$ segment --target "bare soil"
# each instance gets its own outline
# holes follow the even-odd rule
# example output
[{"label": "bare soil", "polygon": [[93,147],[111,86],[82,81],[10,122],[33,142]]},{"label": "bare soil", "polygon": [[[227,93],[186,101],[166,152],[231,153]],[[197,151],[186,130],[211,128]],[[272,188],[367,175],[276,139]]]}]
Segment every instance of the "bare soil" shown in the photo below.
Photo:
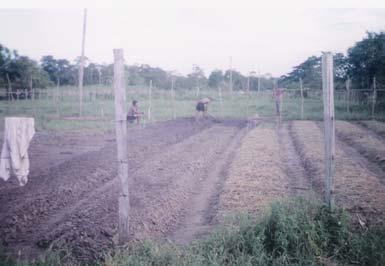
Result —
[{"label": "bare soil", "polygon": [[385,143],[384,139],[371,130],[365,127],[359,125],[344,121],[336,121],[336,132],[338,137],[345,142],[356,149],[359,153],[363,155],[369,162],[373,163],[372,170],[377,172],[385,183],[385,172],[381,172],[382,171],[375,168],[380,168],[385,171]]},{"label": "bare soil", "polygon": [[[149,125],[145,128],[129,127],[128,141],[131,213],[130,217],[131,240],[135,241],[150,238],[166,240],[181,244],[185,244],[205,234],[227,215],[236,212],[247,212],[259,215],[274,201],[294,196],[321,197],[323,185],[323,139],[319,124],[309,121],[286,122],[277,127],[274,122],[263,121],[256,128],[246,130],[246,121],[225,120],[218,124],[210,120],[195,122],[191,119],[179,119]],[[80,260],[86,262],[94,261],[116,246],[119,180],[116,175],[117,162],[115,136],[113,132],[102,134],[48,133],[38,132],[30,146],[31,169],[30,180],[25,187],[19,187],[15,181],[7,182],[0,181],[0,243],[8,254],[34,257],[48,248],[67,248]],[[337,143],[335,189],[337,204],[346,208],[354,215],[361,215],[366,223],[379,223],[385,219],[385,185],[380,181],[382,172],[371,171],[367,158],[340,139]]]},{"label": "bare soil", "polygon": [[243,140],[236,156],[230,166],[227,179],[226,179],[223,190],[220,196],[218,219],[222,220],[227,216],[239,212],[245,212],[259,215],[263,213],[269,205],[274,201],[288,197],[290,194],[290,181],[285,172],[284,166],[281,162],[280,153],[280,146],[274,126],[264,123],[254,129],[250,130]]},{"label": "bare soil", "polygon": [[358,121],[358,125],[359,124],[373,132],[383,138],[385,138],[385,123],[383,122],[372,120],[369,120],[365,121]]},{"label": "bare soil", "polygon": [[[55,136],[38,134],[30,147],[31,167],[30,182],[24,187],[19,187],[13,182],[0,182],[0,227],[1,243],[8,252],[28,257],[37,255],[40,251],[49,247],[61,247],[65,246],[81,260],[92,261],[114,246],[117,232],[117,199],[119,184],[116,174],[115,136],[111,133],[106,135],[68,136]],[[210,207],[211,196],[215,196],[214,184],[220,176],[212,177],[211,173],[217,174],[224,165],[218,165],[215,170],[215,162],[223,160],[223,154],[234,137],[240,138],[238,133],[243,126],[243,121],[226,121],[222,123],[214,123],[210,121],[193,122],[190,118],[160,123],[141,128],[129,128],[128,146],[129,154],[129,175],[131,179],[130,199],[132,217],[130,223],[133,240],[139,239],[170,236],[191,215],[185,211],[195,204],[198,212]],[[203,185],[211,183],[212,189],[200,200],[192,200]]]},{"label": "bare soil", "polygon": [[[337,139],[336,148],[336,159],[334,183],[334,194],[337,205],[345,208],[352,214],[354,219],[359,219],[367,224],[378,224],[382,225],[385,217],[385,187],[377,173],[373,172],[365,162],[366,159],[343,142]],[[323,191],[324,165],[323,136],[320,128],[315,122],[309,121],[295,121],[293,124],[293,134],[302,158],[312,178],[312,182],[318,193],[322,195]]]}]

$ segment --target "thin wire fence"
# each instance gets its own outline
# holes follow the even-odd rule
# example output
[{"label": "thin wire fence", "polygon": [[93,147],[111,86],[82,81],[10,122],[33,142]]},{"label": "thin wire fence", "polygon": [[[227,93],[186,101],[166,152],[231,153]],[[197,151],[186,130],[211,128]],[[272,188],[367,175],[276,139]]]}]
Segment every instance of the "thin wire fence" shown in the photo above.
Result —
[{"label": "thin wire fence", "polygon": [[[81,128],[86,127],[108,129],[112,126],[114,114],[114,96],[112,88],[100,86],[84,87],[82,118],[79,115],[79,95],[77,87],[65,87],[13,92],[11,96],[6,94],[4,89],[0,96],[1,118],[8,116],[32,116],[36,118],[38,129],[52,129]],[[245,92],[241,91],[230,92],[226,89],[190,90],[181,90],[174,88],[174,100],[172,90],[151,89],[151,101],[148,87],[128,87],[127,92],[128,105],[131,100],[137,100],[141,110],[145,112],[145,123],[170,119],[174,117],[189,117],[194,116],[196,103],[199,98],[210,97],[214,99],[209,108],[210,115],[220,118],[247,118],[257,116],[273,117],[275,113],[275,105],[271,90]],[[336,119],[348,120],[353,119],[374,119],[383,120],[385,116],[385,86],[379,83],[376,89],[335,90],[335,97]],[[296,119],[321,120],[323,116],[322,91],[304,88],[301,93],[300,89],[285,90],[282,105],[282,119]],[[151,121],[146,121],[149,116]]]}]

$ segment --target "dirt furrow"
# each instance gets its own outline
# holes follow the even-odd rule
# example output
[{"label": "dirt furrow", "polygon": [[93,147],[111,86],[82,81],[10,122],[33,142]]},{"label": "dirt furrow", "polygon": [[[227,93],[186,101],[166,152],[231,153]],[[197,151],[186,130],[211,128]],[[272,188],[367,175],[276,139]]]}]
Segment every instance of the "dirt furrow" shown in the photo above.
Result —
[{"label": "dirt furrow", "polygon": [[[383,181],[385,181],[385,140],[371,132],[367,129],[361,127],[361,126],[353,124],[349,122],[343,121],[336,121],[336,133],[339,138],[353,147],[368,160],[374,164],[371,167],[372,171],[376,171]],[[376,165],[380,168],[381,169],[377,169]]]},{"label": "dirt furrow", "polygon": [[[45,231],[45,226],[60,223],[62,218],[72,214],[73,207],[77,202],[81,204],[93,193],[113,180],[116,175],[116,167],[115,144],[111,143],[108,147],[76,157],[50,169],[47,175],[30,177],[35,181],[28,184],[16,197],[11,193],[13,189],[2,194],[1,199],[1,204],[5,211],[0,214],[1,218],[0,231],[3,245],[17,251],[22,247],[24,253],[34,252],[34,244],[38,241],[40,246],[45,247],[47,243],[36,237]],[[129,150],[129,164],[132,170],[139,168],[142,163],[154,153],[161,153],[166,147],[179,142],[207,127],[209,124],[196,124],[191,121],[174,121],[173,123],[167,122],[141,130],[130,131],[128,142]]]},{"label": "dirt furrow", "polygon": [[360,121],[356,122],[360,125],[361,125],[377,135],[383,138],[385,138],[385,123],[383,122],[372,120],[368,120],[366,121]]},{"label": "dirt furrow", "polygon": [[[130,198],[131,202],[131,225],[132,239],[140,239],[152,237],[165,237],[169,232],[174,230],[183,216],[183,210],[190,208],[190,200],[195,188],[200,182],[204,182],[207,177],[206,173],[238,131],[238,127],[228,126],[214,126],[167,148],[147,160],[138,169],[130,174],[132,185]],[[78,210],[71,213],[58,223],[52,232],[45,232],[34,237],[40,245],[46,246],[50,244],[58,245],[63,244],[70,245],[70,249],[81,259],[88,259],[100,256],[102,251],[113,246],[117,227],[117,203],[118,185],[111,185],[109,189],[96,193]]]},{"label": "dirt furrow", "polygon": [[[356,214],[366,218],[367,223],[376,224],[381,224],[385,217],[385,188],[376,174],[361,163],[361,159],[353,156],[345,148],[343,143],[337,142],[336,150],[334,186],[334,191],[336,204],[346,208],[356,219]],[[323,191],[324,169],[324,162],[323,139],[322,132],[315,122],[307,121],[295,121],[293,124],[293,135],[309,172],[312,176],[313,185],[321,195]]]},{"label": "dirt furrow", "polygon": [[223,220],[225,216],[238,212],[247,212],[259,214],[273,201],[284,198],[290,195],[290,182],[287,177],[279,155],[279,142],[273,125],[266,124],[262,124],[249,132],[243,139],[240,147],[229,169],[229,173],[224,185],[219,201],[219,206],[218,219]]},{"label": "dirt furrow", "polygon": [[290,180],[290,187],[292,191],[293,195],[307,198],[311,198],[315,196],[315,194],[312,189],[311,181],[305,169],[298,151],[296,150],[291,133],[291,122],[287,122],[282,124],[278,129],[278,138],[280,146],[280,153],[281,161],[284,167],[286,174]]},{"label": "dirt furrow", "polygon": [[213,226],[211,218],[215,215],[215,198],[219,192],[217,191],[219,183],[224,181],[224,174],[229,163],[231,163],[232,159],[240,145],[241,140],[245,134],[246,129],[242,129],[233,137],[223,151],[219,152],[219,156],[207,172],[206,172],[204,177],[202,177],[203,181],[197,185],[192,194],[188,208],[185,209],[181,223],[176,231],[172,233],[172,241],[179,244],[186,244],[208,232],[211,227]]}]

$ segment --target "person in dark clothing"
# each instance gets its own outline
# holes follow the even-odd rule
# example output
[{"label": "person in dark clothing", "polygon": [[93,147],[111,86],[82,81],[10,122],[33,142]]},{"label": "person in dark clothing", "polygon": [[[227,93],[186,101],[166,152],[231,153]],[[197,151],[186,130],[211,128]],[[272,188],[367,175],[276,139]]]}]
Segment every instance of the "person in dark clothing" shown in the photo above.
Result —
[{"label": "person in dark clothing", "polygon": [[198,101],[196,107],[196,120],[197,120],[202,117],[206,117],[208,108],[208,104],[212,101],[212,98],[208,97],[209,98],[203,98]]},{"label": "person in dark clothing", "polygon": [[141,116],[145,113],[139,111],[138,102],[139,101],[133,100],[132,105],[129,109],[127,116],[127,120],[129,123],[133,123],[136,119],[138,125],[140,122],[140,120]]}]

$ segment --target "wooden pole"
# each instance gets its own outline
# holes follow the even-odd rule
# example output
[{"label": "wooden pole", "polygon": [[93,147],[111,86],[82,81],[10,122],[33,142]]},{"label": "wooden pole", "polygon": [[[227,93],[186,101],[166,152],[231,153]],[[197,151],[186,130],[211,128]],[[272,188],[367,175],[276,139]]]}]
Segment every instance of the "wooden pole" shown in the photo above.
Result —
[{"label": "wooden pole", "polygon": [[124,66],[123,49],[113,49],[114,59],[114,77],[115,109],[115,120],[116,138],[117,148],[118,170],[118,174],[120,181],[119,206],[119,216],[118,229],[119,243],[123,244],[129,240],[129,214],[130,210],[129,193],[128,167],[127,146],[127,137],[126,114],[126,97],[124,73]]},{"label": "wooden pole", "polygon": [[29,83],[30,87],[31,97],[32,103],[33,115],[36,116],[35,98],[34,94],[33,83],[32,74],[30,77],[30,85]]},{"label": "wooden pole", "polygon": [[250,92],[250,75],[248,75],[247,80],[247,94],[251,93]]},{"label": "wooden pole", "polygon": [[200,88],[198,85],[196,88],[196,97],[198,98],[200,94]]},{"label": "wooden pole", "polygon": [[58,82],[57,83],[55,97],[54,96],[56,105],[57,116],[60,117],[60,113],[59,98],[59,90],[60,82],[60,78],[58,78]]},{"label": "wooden pole", "polygon": [[172,119],[176,120],[175,119],[176,117],[175,108],[175,97],[174,84],[174,80],[175,82],[174,78],[172,78],[171,87],[171,93],[172,109]]},{"label": "wooden pole", "polygon": [[152,80],[150,80],[149,87],[148,95],[149,99],[148,112],[148,121],[152,120],[151,119],[151,115],[152,103]]},{"label": "wooden pole", "polygon": [[[26,96],[27,100],[28,98],[32,98],[32,94],[31,96],[32,92],[33,82],[32,75],[30,75],[29,84],[29,88],[30,94],[29,92]],[[30,95],[30,97],[27,96]]]},{"label": "wooden pole", "polygon": [[219,97],[220,107],[221,117],[223,117],[223,106],[222,95],[222,91],[221,87],[218,87],[218,91]]},{"label": "wooden pole", "polygon": [[299,81],[300,85],[300,89],[301,103],[301,120],[305,119],[304,118],[304,100],[303,89],[303,85],[302,78],[300,78]]},{"label": "wooden pole", "polygon": [[84,55],[85,45],[86,29],[87,13],[87,9],[84,9],[83,26],[82,45],[81,56],[80,60],[79,75],[79,85],[78,83],[79,89],[79,116],[82,116],[83,102],[83,86],[84,66]]},{"label": "wooden pole", "polygon": [[258,96],[260,92],[260,70],[258,73],[258,91],[257,89],[258,92]]},{"label": "wooden pole", "polygon": [[12,88],[10,79],[8,73],[6,73],[7,80],[8,84],[8,101],[12,100],[12,98],[13,98],[11,94],[12,92]]},{"label": "wooden pole", "polygon": [[233,88],[232,73],[232,58],[230,55],[230,66],[229,81],[229,85],[230,91],[231,93],[233,92]]},{"label": "wooden pole", "polygon": [[347,97],[346,101],[347,107],[347,113],[350,113],[350,89],[351,81],[349,77],[348,78],[346,81],[346,89]]},{"label": "wooden pole", "polygon": [[329,208],[332,209],[334,204],[334,191],[333,181],[334,177],[335,157],[335,135],[334,112],[334,90],[333,67],[333,57],[331,52],[327,52],[322,55],[322,81],[323,95],[324,117],[324,126],[325,170],[325,201]]},{"label": "wooden pole", "polygon": [[371,114],[373,121],[375,118],[375,108],[377,95],[376,82],[376,77],[373,77],[373,88],[372,105],[372,110]]}]

